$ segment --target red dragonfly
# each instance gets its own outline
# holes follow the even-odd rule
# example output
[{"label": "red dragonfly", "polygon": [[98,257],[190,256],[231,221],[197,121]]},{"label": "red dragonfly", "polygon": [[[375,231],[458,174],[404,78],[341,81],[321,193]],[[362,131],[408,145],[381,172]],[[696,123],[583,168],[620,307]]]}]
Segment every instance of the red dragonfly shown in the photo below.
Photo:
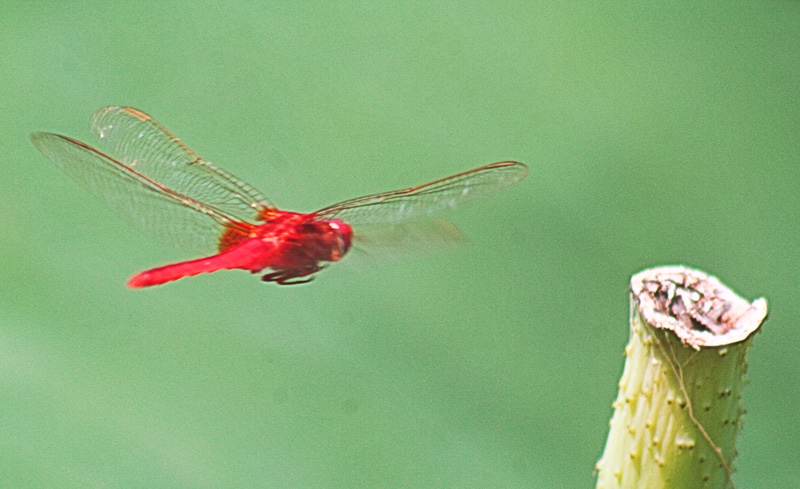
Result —
[{"label": "red dragonfly", "polygon": [[415,187],[376,194],[344,201],[307,214],[279,210],[253,187],[199,156],[158,122],[143,112],[129,107],[106,107],[92,114],[91,128],[98,136],[98,149],[66,136],[49,133],[31,134],[32,142],[40,151],[75,180],[145,231],[186,248],[204,250],[207,257],[168,265],[141,272],[130,279],[127,286],[137,288],[163,284],[184,277],[226,269],[243,269],[255,273],[270,269],[261,279],[283,285],[306,283],[329,262],[339,261],[347,254],[355,237],[375,226],[397,226],[405,222],[427,218],[432,214],[504,188],[524,178],[528,172],[526,164],[510,161],[498,162]]}]

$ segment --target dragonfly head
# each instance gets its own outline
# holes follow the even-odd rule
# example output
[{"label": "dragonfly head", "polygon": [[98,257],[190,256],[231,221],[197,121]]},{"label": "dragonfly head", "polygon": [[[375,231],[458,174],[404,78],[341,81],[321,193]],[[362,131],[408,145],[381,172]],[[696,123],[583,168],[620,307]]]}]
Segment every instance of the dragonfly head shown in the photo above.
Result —
[{"label": "dragonfly head", "polygon": [[323,261],[338,261],[348,252],[351,246],[353,233],[351,227],[343,221],[335,219],[319,219],[307,224],[305,235],[312,239],[307,240],[307,246],[311,246],[312,241],[315,245],[315,251],[316,259]]}]

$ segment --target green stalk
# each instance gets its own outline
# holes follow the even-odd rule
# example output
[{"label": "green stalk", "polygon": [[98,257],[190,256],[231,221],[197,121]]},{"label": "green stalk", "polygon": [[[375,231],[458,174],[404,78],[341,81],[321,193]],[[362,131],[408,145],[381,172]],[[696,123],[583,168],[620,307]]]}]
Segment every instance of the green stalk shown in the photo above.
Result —
[{"label": "green stalk", "polygon": [[744,409],[740,400],[747,366],[747,352],[753,336],[766,317],[766,300],[758,299],[751,304],[734,293],[715,278],[698,271],[682,267],[663,267],[644,271],[631,278],[631,301],[630,340],[625,349],[626,360],[604,453],[596,466],[599,489],[664,488],[693,489],[734,488],[731,476],[736,437],[741,427]]}]

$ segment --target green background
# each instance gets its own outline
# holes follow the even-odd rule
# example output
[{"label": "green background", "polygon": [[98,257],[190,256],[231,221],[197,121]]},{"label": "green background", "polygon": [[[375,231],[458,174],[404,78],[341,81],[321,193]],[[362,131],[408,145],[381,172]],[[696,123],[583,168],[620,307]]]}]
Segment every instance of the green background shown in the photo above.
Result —
[{"label": "green background", "polygon": [[[679,8],[659,2],[396,2],[259,3],[251,2],[6,2],[0,9],[0,488],[431,488],[592,487],[594,464],[602,451],[628,336],[628,278],[645,267],[681,263],[710,272],[747,298],[767,297],[771,316],[751,350],[746,423],[738,442],[737,487],[791,487],[800,477],[799,310],[800,3],[794,2],[684,2]],[[30,144],[27,134],[45,129],[89,141],[88,116],[104,105],[131,105],[152,114],[204,156],[253,184],[284,209],[308,211],[354,196],[417,184],[494,161],[514,158],[532,166],[529,179],[503,193],[450,214],[471,243],[445,253],[414,254],[362,265],[336,264],[307,286],[279,287],[242,272],[218,272],[147,290],[126,290],[124,281],[137,271],[193,256],[141,235],[65,176]]]}]

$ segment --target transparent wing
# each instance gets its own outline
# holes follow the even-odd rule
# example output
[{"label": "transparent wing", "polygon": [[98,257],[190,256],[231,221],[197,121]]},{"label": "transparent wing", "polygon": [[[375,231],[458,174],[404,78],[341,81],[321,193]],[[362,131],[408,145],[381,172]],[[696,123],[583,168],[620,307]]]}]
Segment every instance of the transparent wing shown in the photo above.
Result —
[{"label": "transparent wing", "polygon": [[442,219],[426,219],[405,222],[393,225],[359,227],[354,237],[353,250],[363,255],[371,261],[393,261],[414,254],[427,254],[441,251],[448,248],[453,248],[464,243],[468,240],[452,222]]},{"label": "transparent wing", "polygon": [[327,207],[316,212],[319,217],[341,219],[352,225],[374,225],[391,224],[415,219],[426,218],[443,210],[455,207],[465,202],[496,192],[523,179],[528,174],[528,167],[521,162],[505,161],[488,165],[461,173],[420,186],[376,194],[349,200]]},{"label": "transparent wing", "polygon": [[424,219],[405,222],[392,225],[364,226],[359,226],[353,236],[352,246],[341,266],[350,267],[356,270],[362,270],[383,263],[400,261],[413,257],[434,255],[458,248],[469,241],[452,222],[442,219]]},{"label": "transparent wing", "polygon": [[260,210],[274,208],[259,191],[226,171],[203,159],[159,123],[143,112],[129,107],[106,107],[95,112],[92,117],[91,127],[98,137],[98,147],[117,161],[153,181],[198,202],[202,202],[242,221],[258,221]]},{"label": "transparent wing", "polygon": [[31,135],[32,142],[46,156],[75,180],[141,229],[178,246],[204,252],[217,251],[218,240],[223,231],[232,227],[243,228],[247,225],[183,194],[174,191],[135,170],[132,165],[126,165],[79,141],[64,136],[48,133],[36,133]]}]

